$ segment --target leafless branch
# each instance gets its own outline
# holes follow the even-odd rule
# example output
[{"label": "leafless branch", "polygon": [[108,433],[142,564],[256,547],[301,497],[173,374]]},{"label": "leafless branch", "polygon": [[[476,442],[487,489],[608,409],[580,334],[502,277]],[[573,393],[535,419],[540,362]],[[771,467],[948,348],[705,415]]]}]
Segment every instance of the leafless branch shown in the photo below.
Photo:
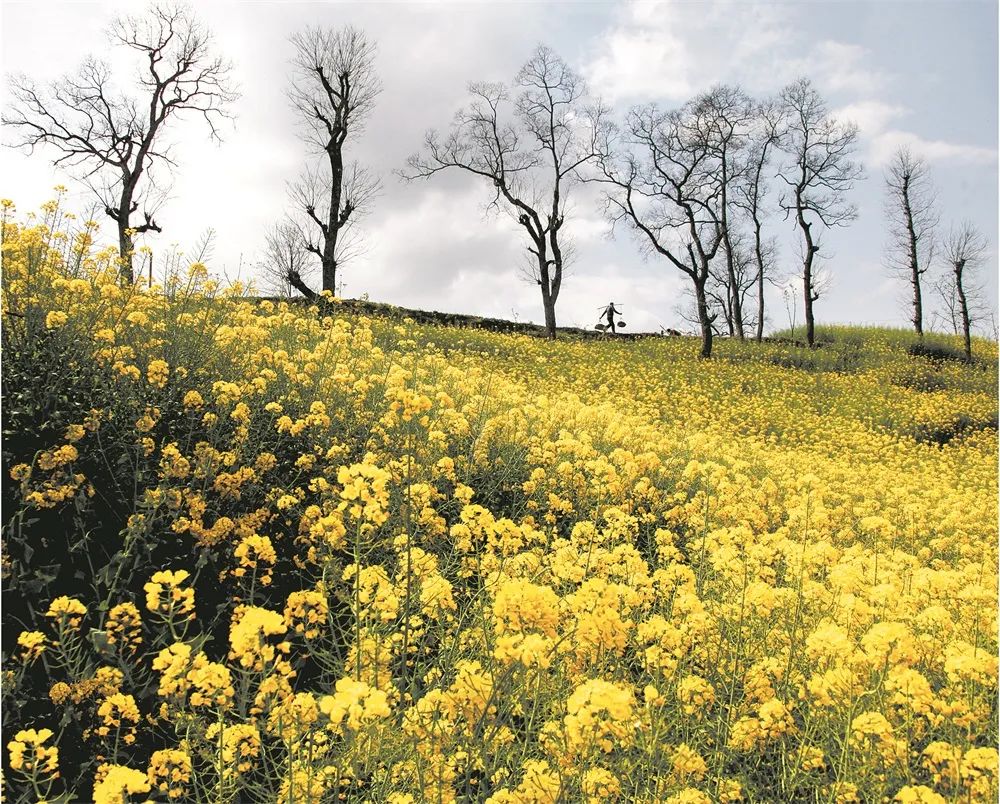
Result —
[{"label": "leafless branch", "polygon": [[[172,117],[197,116],[206,124],[212,137],[218,140],[220,123],[228,117],[228,109],[238,95],[231,78],[231,65],[212,53],[211,36],[187,6],[162,3],[152,5],[143,16],[123,16],[112,23],[109,33],[110,43],[133,51],[141,65],[135,95],[116,90],[109,64],[92,57],[85,59],[76,73],[41,87],[26,76],[15,76],[11,82],[12,105],[3,113],[3,123],[12,133],[11,145],[32,151],[42,145],[55,153],[54,164],[70,171],[102,198],[105,211],[118,225],[123,280],[132,282],[132,232],[161,231],[155,220],[155,207],[143,201],[158,194],[157,165],[167,170],[175,166],[164,132]],[[142,206],[142,222],[137,224],[132,217]]]}]

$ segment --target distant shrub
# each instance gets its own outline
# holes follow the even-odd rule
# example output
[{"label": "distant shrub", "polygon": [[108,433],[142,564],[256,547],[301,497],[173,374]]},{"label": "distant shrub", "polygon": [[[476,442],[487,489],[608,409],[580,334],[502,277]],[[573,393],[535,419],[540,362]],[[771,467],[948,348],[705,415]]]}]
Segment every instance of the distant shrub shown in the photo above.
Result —
[{"label": "distant shrub", "polygon": [[914,357],[924,357],[931,360],[940,361],[953,361],[966,362],[966,356],[961,349],[944,343],[928,341],[916,341],[907,347],[907,354]]},{"label": "distant shrub", "polygon": [[943,391],[952,386],[947,377],[930,365],[923,361],[914,361],[899,368],[892,377],[892,381],[895,385],[912,390],[922,392],[928,392]]},{"label": "distant shrub", "polygon": [[769,362],[779,367],[797,369],[807,371],[814,371],[818,370],[818,362],[813,356],[807,352],[797,350],[772,354],[769,358]]},{"label": "distant shrub", "polygon": [[959,437],[976,431],[997,430],[999,422],[995,416],[989,419],[978,420],[965,414],[958,414],[950,424],[922,424],[916,427],[913,436],[916,441],[924,443],[932,443],[943,446]]},{"label": "distant shrub", "polygon": [[771,354],[768,359],[771,364],[786,368],[792,368],[810,372],[854,373],[864,368],[864,353],[860,345],[851,344],[822,350],[792,349]]}]

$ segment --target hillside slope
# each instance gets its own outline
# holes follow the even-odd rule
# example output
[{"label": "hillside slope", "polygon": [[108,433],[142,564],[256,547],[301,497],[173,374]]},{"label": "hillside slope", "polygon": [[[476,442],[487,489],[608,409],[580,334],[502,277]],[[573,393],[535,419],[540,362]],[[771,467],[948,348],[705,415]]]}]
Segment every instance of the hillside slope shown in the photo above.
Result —
[{"label": "hillside slope", "polygon": [[705,362],[690,339],[556,341],[349,314],[336,303],[316,307],[226,298],[196,264],[164,294],[117,287],[112,254],[67,254],[48,232],[8,225],[4,233],[3,303],[5,724],[15,736],[4,766],[10,801],[63,793],[105,801],[122,791],[202,801],[392,801],[540,801],[938,800],[984,800],[996,795],[997,345],[978,341],[976,363],[954,360],[949,338],[917,350],[905,333],[829,328],[823,350],[726,342]]}]

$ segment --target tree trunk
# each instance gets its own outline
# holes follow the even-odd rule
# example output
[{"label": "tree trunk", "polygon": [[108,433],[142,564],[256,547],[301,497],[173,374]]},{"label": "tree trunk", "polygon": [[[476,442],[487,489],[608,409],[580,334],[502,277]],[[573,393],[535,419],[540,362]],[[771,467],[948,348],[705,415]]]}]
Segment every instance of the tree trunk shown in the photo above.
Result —
[{"label": "tree trunk", "polygon": [[760,222],[754,221],[754,253],[757,258],[757,344],[764,340],[764,253],[760,244]]},{"label": "tree trunk", "polygon": [[543,244],[539,249],[539,273],[545,324],[546,337],[551,340],[556,340],[555,298],[553,296],[549,270],[549,264],[546,258],[546,252]]},{"label": "tree trunk", "polygon": [[727,166],[727,154],[725,149],[722,156],[721,201],[721,219],[724,249],[725,247],[728,285],[728,299],[727,322],[730,336],[736,335],[741,341],[745,339],[740,291],[736,276],[732,240],[728,224],[728,188],[729,180]]},{"label": "tree trunk", "polygon": [[[133,258],[134,244],[127,231],[128,227],[127,214],[123,220],[119,218],[118,226],[120,261],[120,280],[122,285],[129,286],[133,285],[135,281],[133,266]],[[120,209],[119,214],[122,214]]]},{"label": "tree trunk", "polygon": [[336,296],[337,264],[334,254],[335,244],[333,237],[329,237],[326,242],[322,259],[322,290],[329,291]]},{"label": "tree trunk", "polygon": [[543,304],[545,320],[546,336],[549,340],[555,340],[557,336],[556,333],[556,327],[555,304],[550,295],[543,291]]},{"label": "tree trunk", "polygon": [[812,347],[815,343],[815,329],[813,309],[814,294],[812,288],[812,281],[811,266],[812,260],[811,255],[806,259],[803,276],[804,292],[804,300],[805,304],[804,311],[806,326],[806,339],[808,346]]},{"label": "tree trunk", "polygon": [[550,339],[556,339],[556,325],[555,308],[561,289],[563,273],[562,253],[558,241],[559,226],[550,227],[549,240],[553,255],[551,281],[549,286],[548,301],[548,308],[546,312],[546,328]]},{"label": "tree trunk", "polygon": [[293,271],[289,271],[287,277],[288,283],[309,299],[315,299],[319,295],[303,282],[298,272]]},{"label": "tree trunk", "polygon": [[918,240],[913,219],[913,215],[909,195],[909,177],[905,177],[903,181],[902,190],[904,209],[908,240],[909,264],[911,275],[911,282],[913,289],[913,322],[916,332],[921,339],[923,335],[922,322],[922,302],[920,282],[920,273],[918,255]]},{"label": "tree trunk", "polygon": [[724,236],[727,266],[729,304],[727,314],[727,322],[730,336],[734,335],[741,341],[745,339],[742,305],[738,283],[735,271],[735,264],[730,237],[726,229]]},{"label": "tree trunk", "polygon": [[123,187],[119,202],[119,206],[116,214],[112,216],[116,221],[119,239],[120,267],[120,280],[123,285],[132,286],[135,281],[133,262],[134,242],[129,233],[133,191],[126,181]]},{"label": "tree trunk", "polygon": [[919,273],[915,270],[912,277],[913,295],[913,309],[914,307],[913,321],[918,337],[922,339],[923,335],[922,322],[922,303],[921,288],[919,278]]},{"label": "tree trunk", "polygon": [[699,323],[701,328],[702,342],[700,357],[704,359],[711,358],[713,343],[712,319],[709,314],[705,286],[706,280],[695,279],[694,283]]},{"label": "tree trunk", "polygon": [[819,248],[815,245],[811,235],[811,224],[805,220],[801,200],[798,200],[797,218],[805,239],[805,251],[803,271],[804,311],[806,326],[806,339],[809,347],[813,347],[815,343],[815,332],[813,306],[816,296],[813,291],[812,276],[812,269],[814,257]]},{"label": "tree trunk", "polygon": [[336,282],[337,278],[337,269],[336,250],[339,232],[341,225],[341,204],[343,189],[343,159],[339,144],[335,142],[328,149],[331,171],[331,184],[329,214],[326,234],[321,261],[322,267],[322,290],[337,296]]},{"label": "tree trunk", "polygon": [[728,337],[735,337],[734,320],[732,309],[732,305],[733,301],[730,288],[727,288],[726,294],[726,298],[718,300],[720,308],[725,318]]},{"label": "tree trunk", "polygon": [[962,328],[964,340],[964,350],[966,358],[971,360],[972,355],[971,346],[971,334],[970,319],[966,295],[964,291],[963,282],[964,260],[955,263],[956,291],[958,298],[962,324]]}]

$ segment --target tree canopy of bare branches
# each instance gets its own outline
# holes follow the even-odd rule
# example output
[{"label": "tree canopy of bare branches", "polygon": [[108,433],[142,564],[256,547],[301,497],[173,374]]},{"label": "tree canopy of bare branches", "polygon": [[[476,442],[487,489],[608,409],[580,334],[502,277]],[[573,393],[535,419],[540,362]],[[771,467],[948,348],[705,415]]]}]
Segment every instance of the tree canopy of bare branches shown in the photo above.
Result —
[{"label": "tree canopy of bare branches", "polygon": [[935,248],[934,235],[938,220],[934,204],[934,193],[926,163],[906,147],[899,147],[885,171],[886,207],[890,239],[887,260],[890,271],[907,279],[912,289],[912,322],[918,336],[923,336],[923,317],[922,278],[930,268]]},{"label": "tree canopy of bare branches", "polygon": [[746,151],[754,118],[754,104],[740,87],[728,85],[718,85],[698,96],[692,103],[692,120],[697,136],[701,136],[717,172],[719,221],[722,237],[722,252],[725,259],[725,270],[718,278],[725,297],[721,306],[726,312],[726,321],[731,333],[741,340],[745,338],[745,320],[743,310],[745,289],[741,288],[742,280],[737,277],[736,222],[733,218],[735,212],[736,188],[744,179],[749,166]]},{"label": "tree canopy of bare branches", "polygon": [[427,178],[449,169],[458,169],[489,182],[495,194],[490,206],[506,210],[526,232],[535,269],[531,272],[541,290],[547,337],[556,337],[555,308],[563,282],[566,257],[561,233],[565,224],[569,190],[579,179],[578,171],[596,156],[596,146],[606,113],[599,103],[588,103],[586,83],[551,49],[541,44],[516,75],[512,89],[500,83],[474,83],[469,86],[471,102],[457,113],[449,133],[443,136],[433,129],[426,134],[423,151],[410,157],[403,175],[406,179]]},{"label": "tree canopy of bare branches", "polygon": [[964,350],[967,360],[972,358],[971,337],[971,330],[978,312],[982,308],[981,289],[972,276],[977,268],[982,264],[988,249],[988,242],[984,234],[970,222],[966,221],[951,230],[945,242],[944,253],[952,272],[950,287],[955,299],[964,341]]},{"label": "tree canopy of bare branches", "polygon": [[[199,117],[218,140],[220,123],[228,117],[228,108],[237,97],[229,63],[213,54],[211,34],[187,7],[162,3],[152,5],[143,16],[120,16],[109,29],[110,44],[133,50],[141,66],[136,88],[132,92],[116,90],[110,65],[94,56],[86,59],[76,73],[42,87],[27,76],[15,76],[11,82],[12,105],[3,113],[3,124],[13,132],[12,145],[32,150],[43,145],[56,151],[55,165],[69,169],[97,193],[106,213],[117,225],[123,282],[134,282],[132,259],[135,234],[162,231],[154,216],[165,192],[165,178],[157,172],[176,167],[164,134],[170,120],[187,115]],[[142,206],[142,222],[133,218]]]},{"label": "tree canopy of bare branches", "polygon": [[695,101],[678,110],[666,112],[653,105],[632,107],[623,130],[612,129],[602,143],[597,176],[592,180],[606,184],[605,212],[614,225],[622,221],[635,231],[640,241],[651,253],[661,256],[691,280],[694,292],[696,313],[702,336],[701,357],[711,357],[713,341],[713,323],[719,313],[711,312],[707,291],[712,261],[723,246],[721,171],[719,167],[719,130],[711,127],[711,109]]},{"label": "tree canopy of bare branches", "polygon": [[[303,236],[307,249],[319,259],[322,267],[322,289],[336,294],[338,267],[350,256],[351,244],[346,236],[355,222],[369,207],[380,189],[380,180],[366,169],[345,160],[345,146],[362,132],[381,88],[375,69],[376,46],[361,31],[349,26],[340,29],[309,28],[292,36],[294,73],[289,96],[300,120],[303,140],[322,157],[319,168],[306,170],[298,180],[290,185],[291,199],[299,215],[304,217]],[[316,293],[297,277],[289,276],[288,280],[307,297]]]},{"label": "tree canopy of bare branches", "polygon": [[816,224],[825,229],[847,225],[857,217],[856,206],[847,202],[846,195],[863,175],[863,167],[851,159],[857,146],[858,131],[856,124],[839,121],[831,116],[823,99],[808,79],[799,79],[783,89],[779,95],[787,126],[784,147],[789,159],[779,176],[787,186],[780,203],[786,217],[793,216],[803,238],[803,270],[802,274],[807,343],[812,346],[815,340],[813,304],[820,297],[813,280],[813,269],[815,258],[821,247],[821,234],[812,228]]},{"label": "tree canopy of bare branches", "polygon": [[765,283],[773,272],[775,249],[773,239],[764,236],[764,222],[767,216],[768,172],[772,169],[775,153],[783,144],[785,124],[781,106],[774,98],[755,103],[753,119],[746,149],[745,166],[741,180],[736,185],[735,203],[746,217],[752,232],[752,250],[755,267],[755,278],[757,309],[755,338],[758,343],[762,341],[765,319]]}]

